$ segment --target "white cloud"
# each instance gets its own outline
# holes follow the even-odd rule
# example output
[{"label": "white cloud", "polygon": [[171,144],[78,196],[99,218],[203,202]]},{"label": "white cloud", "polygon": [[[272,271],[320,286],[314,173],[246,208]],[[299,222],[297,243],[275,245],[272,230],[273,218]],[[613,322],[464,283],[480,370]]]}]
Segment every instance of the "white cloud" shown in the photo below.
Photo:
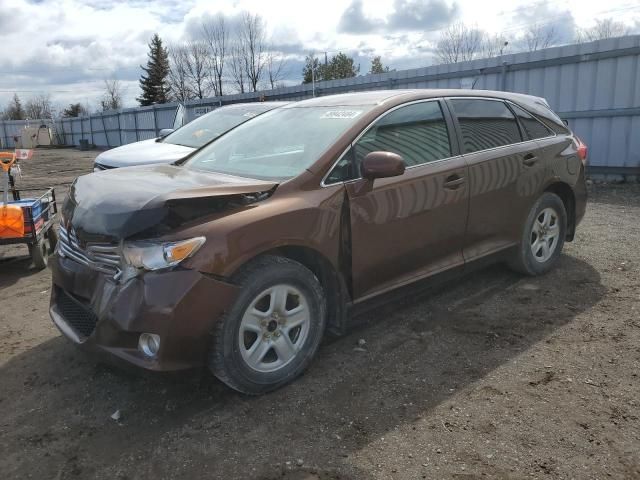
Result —
[{"label": "white cloud", "polygon": [[[139,65],[146,62],[147,44],[152,34],[157,31],[166,43],[179,42],[206,15],[221,12],[229,16],[245,10],[260,14],[266,20],[271,38],[291,59],[288,75],[290,81],[298,80],[304,53],[345,51],[355,55],[366,72],[371,56],[378,54],[392,67],[403,68],[428,64],[437,33],[430,31],[455,18],[495,33],[503,32],[509,38],[516,37],[523,28],[523,21],[553,22],[558,13],[571,12],[577,25],[588,26],[598,18],[610,16],[628,23],[632,28],[640,26],[640,5],[626,0],[611,0],[605,4],[578,0],[557,0],[553,2],[516,0],[495,0],[489,3],[475,0],[348,0],[324,0],[319,4],[310,4],[294,0],[229,0],[212,2],[208,0],[154,0],[0,0],[0,109],[16,90],[23,99],[38,93],[49,93],[56,102],[63,105],[76,100],[96,105],[105,78],[119,78],[125,86],[127,104],[133,105],[138,92]],[[355,6],[375,28],[371,30],[340,28],[346,10]],[[433,27],[420,31],[421,24]]]}]

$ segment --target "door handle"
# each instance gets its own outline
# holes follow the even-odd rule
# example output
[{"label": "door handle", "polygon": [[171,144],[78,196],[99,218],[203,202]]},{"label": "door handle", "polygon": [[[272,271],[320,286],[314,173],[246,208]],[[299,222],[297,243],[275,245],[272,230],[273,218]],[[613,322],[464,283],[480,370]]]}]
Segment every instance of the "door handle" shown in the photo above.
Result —
[{"label": "door handle", "polygon": [[527,153],[523,158],[523,164],[526,166],[531,166],[538,162],[538,157],[532,153]]},{"label": "door handle", "polygon": [[445,183],[444,181],[443,187],[447,189],[454,190],[456,189],[465,182],[465,178],[460,176],[456,174],[455,174],[446,178]]}]

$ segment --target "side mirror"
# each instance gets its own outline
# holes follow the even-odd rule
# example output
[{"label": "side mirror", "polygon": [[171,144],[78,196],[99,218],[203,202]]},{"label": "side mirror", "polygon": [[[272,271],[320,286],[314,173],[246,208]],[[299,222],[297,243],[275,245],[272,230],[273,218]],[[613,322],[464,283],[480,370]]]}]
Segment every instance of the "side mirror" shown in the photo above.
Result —
[{"label": "side mirror", "polygon": [[361,171],[362,177],[369,180],[373,180],[377,178],[384,178],[398,176],[402,175],[405,171],[405,164],[403,158],[399,155],[391,152],[375,151],[366,155],[361,164]]},{"label": "side mirror", "polygon": [[161,129],[159,132],[159,137],[162,138],[174,132],[175,130],[171,128],[164,128],[166,129]]}]

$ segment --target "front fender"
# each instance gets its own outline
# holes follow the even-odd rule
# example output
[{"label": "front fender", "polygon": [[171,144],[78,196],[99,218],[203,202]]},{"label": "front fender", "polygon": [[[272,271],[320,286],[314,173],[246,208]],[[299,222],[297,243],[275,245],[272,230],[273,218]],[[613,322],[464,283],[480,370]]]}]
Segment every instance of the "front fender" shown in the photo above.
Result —
[{"label": "front fender", "polygon": [[186,267],[225,278],[229,278],[241,266],[262,253],[286,246],[296,246],[309,248],[321,254],[337,269],[340,247],[341,210],[344,197],[342,185],[335,187],[278,196],[277,194],[251,208],[212,221],[185,231],[180,235],[184,237],[202,235],[208,239],[199,252],[185,263]]}]

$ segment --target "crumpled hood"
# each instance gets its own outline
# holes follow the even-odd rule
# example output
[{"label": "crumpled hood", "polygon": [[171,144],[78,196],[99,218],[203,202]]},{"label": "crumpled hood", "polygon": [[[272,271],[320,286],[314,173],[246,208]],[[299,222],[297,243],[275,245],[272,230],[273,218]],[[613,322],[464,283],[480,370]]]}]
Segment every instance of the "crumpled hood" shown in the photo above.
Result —
[{"label": "crumpled hood", "polygon": [[185,157],[195,150],[194,148],[163,142],[157,142],[155,139],[136,142],[108,150],[102,153],[96,157],[95,163],[112,168],[116,168],[140,165],[145,165],[161,163],[172,163]]},{"label": "crumpled hood", "polygon": [[63,207],[63,222],[74,227],[77,235],[83,241],[116,241],[163,224],[169,229],[191,219],[221,210],[232,200],[239,200],[247,195],[272,191],[278,184],[271,182],[200,171],[169,165],[154,165],[107,170],[78,177],[72,186]]}]

